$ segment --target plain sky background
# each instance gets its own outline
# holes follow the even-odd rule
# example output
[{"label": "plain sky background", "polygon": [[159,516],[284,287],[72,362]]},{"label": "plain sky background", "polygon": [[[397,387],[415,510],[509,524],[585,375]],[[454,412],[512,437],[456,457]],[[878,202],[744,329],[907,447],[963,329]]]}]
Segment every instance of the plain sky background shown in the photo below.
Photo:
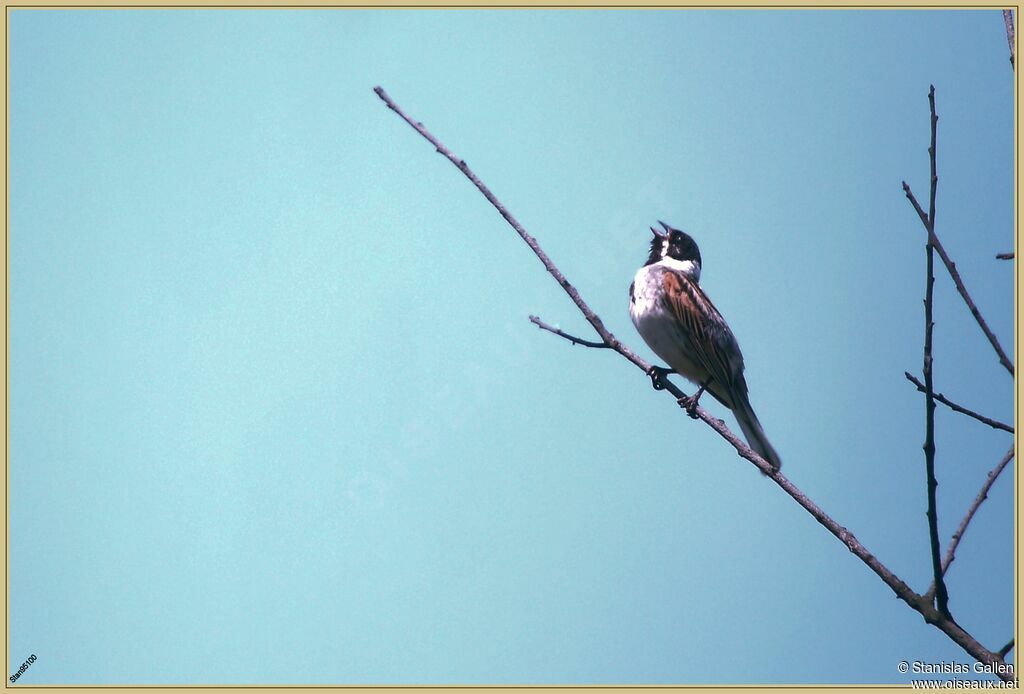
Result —
[{"label": "plain sky background", "polygon": [[[999,11],[10,11],[9,669],[38,656],[20,683],[905,683],[898,661],[972,661],[909,608],[841,544],[707,427],[692,420],[616,354],[570,346],[527,322],[530,313],[589,338],[581,315],[484,197],[371,92],[377,83],[469,164],[534,235],[615,334],[650,359],[628,316],[627,290],[658,218],[690,231],[704,254],[703,286],[729,321],[745,353],[752,402],[784,462],[783,472],[917,591],[929,587],[922,398],[902,375],[922,366],[925,232],[899,186],[904,178],[927,204],[928,84],[936,84],[939,121],[938,232],[1003,345],[1013,354],[1013,264],[993,257],[1013,248],[1013,74]],[[1014,635],[1013,470],[1010,466],[973,522],[947,578],[956,619],[993,650]],[[947,397],[1011,422],[1014,386],[937,262],[935,384]],[[939,407],[937,417],[940,528],[944,545],[1012,437]],[[704,404],[735,427],[729,413],[707,398]]]}]

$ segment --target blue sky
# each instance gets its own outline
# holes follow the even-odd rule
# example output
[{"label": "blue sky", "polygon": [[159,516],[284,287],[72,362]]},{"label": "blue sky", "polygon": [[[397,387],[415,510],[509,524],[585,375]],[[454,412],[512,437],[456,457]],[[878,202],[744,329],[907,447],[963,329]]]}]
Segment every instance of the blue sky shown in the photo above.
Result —
[{"label": "blue sky", "polygon": [[[629,364],[611,353],[572,347],[527,323],[529,313],[589,337],[577,310],[482,195],[372,94],[377,83],[473,167],[550,254],[615,334],[652,359],[630,322],[626,292],[657,218],[688,230],[702,247],[704,285],[743,346],[752,401],[792,480],[917,591],[930,583],[923,458],[924,401],[902,375],[921,370],[925,233],[899,187],[902,178],[927,199],[928,84],[936,84],[939,120],[938,232],[1004,347],[1013,352],[1013,264],[993,257],[1013,248],[1013,79],[1000,12],[992,11],[14,11],[10,13],[9,389],[10,671],[37,655],[20,683],[905,683],[898,661],[970,661],[965,653],[903,604],[832,536],[705,426],[688,419]],[[992,650],[1013,636],[1013,467],[998,481],[962,543],[947,579],[955,618]],[[940,267],[936,273],[935,386],[948,397],[1007,422],[1013,419],[1013,385]],[[1012,438],[939,407],[937,418],[940,529],[944,543]]]}]

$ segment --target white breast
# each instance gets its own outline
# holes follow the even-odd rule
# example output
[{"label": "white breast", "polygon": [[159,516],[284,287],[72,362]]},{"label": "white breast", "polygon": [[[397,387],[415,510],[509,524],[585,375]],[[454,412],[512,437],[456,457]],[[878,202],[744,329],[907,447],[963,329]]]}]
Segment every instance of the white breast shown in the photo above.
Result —
[{"label": "white breast", "polygon": [[633,322],[639,330],[640,324],[651,311],[659,310],[660,272],[654,265],[641,267],[636,274],[633,281],[630,311]]},{"label": "white breast", "polygon": [[642,267],[635,275],[631,299],[630,311],[632,320],[638,332],[651,349],[670,367],[691,381],[698,384],[703,383],[708,374],[686,355],[694,351],[689,346],[689,339],[675,317],[666,308],[662,300],[664,268],[660,267],[660,263]]}]

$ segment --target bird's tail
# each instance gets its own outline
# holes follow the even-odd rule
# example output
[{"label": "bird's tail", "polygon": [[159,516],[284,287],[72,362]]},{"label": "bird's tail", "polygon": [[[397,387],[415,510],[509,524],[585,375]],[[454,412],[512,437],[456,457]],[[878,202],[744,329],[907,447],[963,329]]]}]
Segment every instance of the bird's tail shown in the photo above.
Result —
[{"label": "bird's tail", "polygon": [[751,406],[745,393],[735,394],[732,399],[734,404],[733,412],[749,446],[762,457],[776,470],[781,469],[781,459],[767,438],[759,421]]}]

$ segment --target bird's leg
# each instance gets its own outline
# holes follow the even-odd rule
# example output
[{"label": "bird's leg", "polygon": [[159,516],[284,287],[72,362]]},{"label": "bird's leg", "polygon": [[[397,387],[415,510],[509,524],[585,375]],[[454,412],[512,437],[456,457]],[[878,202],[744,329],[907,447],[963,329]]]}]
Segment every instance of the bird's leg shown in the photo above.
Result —
[{"label": "bird's leg", "polygon": [[667,368],[655,366],[651,366],[647,373],[647,374],[651,379],[653,388],[656,390],[663,390],[665,387],[664,380],[668,375],[676,373],[675,370]]},{"label": "bird's leg", "polygon": [[680,406],[684,408],[689,416],[694,419],[698,419],[697,410],[698,402],[705,390],[712,380],[710,376],[698,389],[694,395],[689,397],[685,396],[679,398],[678,402]]}]

